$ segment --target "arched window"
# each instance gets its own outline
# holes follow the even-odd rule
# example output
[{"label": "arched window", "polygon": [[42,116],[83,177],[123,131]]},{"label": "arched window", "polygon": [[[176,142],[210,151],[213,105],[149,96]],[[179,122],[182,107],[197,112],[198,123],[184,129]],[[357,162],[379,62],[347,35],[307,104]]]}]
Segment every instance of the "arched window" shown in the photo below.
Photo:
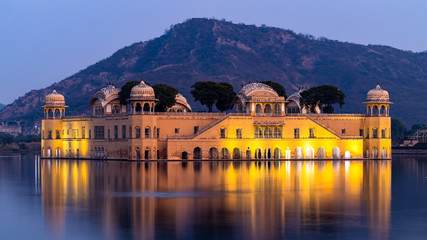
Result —
[{"label": "arched window", "polygon": [[279,148],[275,148],[274,153],[274,159],[281,159],[281,149]]},{"label": "arched window", "polygon": [[256,107],[256,116],[261,116],[262,114],[262,108],[261,104],[257,104]]},{"label": "arched window", "polygon": [[195,149],[194,147],[193,154],[193,159],[202,159],[202,151],[200,147],[196,147]]},{"label": "arched window", "polygon": [[151,132],[150,127],[146,127],[145,130],[144,137],[147,138],[151,138]]},{"label": "arched window", "polygon": [[55,112],[55,118],[59,119],[60,117],[61,119],[61,113],[59,109],[56,109]]},{"label": "arched window", "polygon": [[150,107],[149,103],[145,103],[143,109],[144,112],[149,112],[150,111]]},{"label": "arched window", "polygon": [[135,138],[139,139],[140,137],[141,139],[141,134],[140,127],[135,127]]},{"label": "arched window", "polygon": [[136,112],[140,113],[142,111],[142,107],[140,103],[136,103],[135,109],[135,113]]},{"label": "arched window", "polygon": [[262,129],[260,127],[256,127],[255,130],[255,138],[262,138],[263,136]]},{"label": "arched window", "polygon": [[233,151],[233,159],[236,160],[241,159],[241,153],[239,148],[234,148]]},{"label": "arched window", "polygon": [[273,131],[271,127],[266,127],[264,133],[264,138],[273,138]]},{"label": "arched window", "polygon": [[213,147],[209,149],[209,158],[210,160],[217,159],[218,159],[218,152],[217,148]]},{"label": "arched window", "polygon": [[188,153],[184,151],[183,153],[182,151],[182,159],[184,160],[188,159]]},{"label": "arched window", "polygon": [[261,148],[257,148],[255,151],[255,159],[262,159],[262,149]]},{"label": "arched window", "polygon": [[265,149],[265,151],[264,155],[265,159],[271,159],[272,157],[272,152],[270,148],[266,148],[268,149]]},{"label": "arched window", "polygon": [[120,112],[120,106],[118,105],[114,105],[113,107],[112,114],[119,114]]},{"label": "arched window", "polygon": [[340,159],[340,149],[338,147],[334,147],[332,153],[333,160],[334,159]]},{"label": "arched window", "polygon": [[222,148],[221,151],[221,159],[225,160],[230,159],[229,150],[226,148]]},{"label": "arched window", "polygon": [[280,104],[274,104],[274,115],[276,116],[280,116],[281,114],[281,108]]},{"label": "arched window", "polygon": [[326,159],[326,153],[325,148],[321,147],[319,147],[317,153],[317,158],[320,159]]},{"label": "arched window", "polygon": [[382,116],[385,116],[385,113],[386,111],[384,106],[381,106],[379,114]]},{"label": "arched window", "polygon": [[265,117],[266,116],[271,116],[272,114],[272,109],[270,104],[266,104],[264,108]]},{"label": "arched window", "polygon": [[306,150],[306,159],[314,159],[314,149],[312,147],[308,147]]},{"label": "arched window", "polygon": [[295,159],[302,159],[303,157],[303,152],[301,147],[297,147],[295,150]]},{"label": "arched window", "polygon": [[281,128],[277,127],[275,127],[274,130],[274,138],[282,138],[282,132]]}]

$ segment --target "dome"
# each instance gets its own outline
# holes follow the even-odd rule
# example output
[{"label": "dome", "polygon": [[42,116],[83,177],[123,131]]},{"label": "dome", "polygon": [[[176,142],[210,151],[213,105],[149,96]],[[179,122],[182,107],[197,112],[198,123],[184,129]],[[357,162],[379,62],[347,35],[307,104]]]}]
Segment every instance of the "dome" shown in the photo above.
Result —
[{"label": "dome", "polygon": [[143,81],[141,81],[138,85],[134,86],[131,90],[130,99],[132,100],[136,100],[143,99],[141,100],[148,99],[154,99],[155,97],[154,89]]},{"label": "dome", "polygon": [[175,98],[176,102],[176,104],[180,104],[184,106],[188,109],[191,110],[191,108],[186,99],[181,93],[178,93]]},{"label": "dome", "polygon": [[367,93],[367,97],[366,101],[369,102],[389,102],[389,93],[385,90],[381,88],[379,84],[377,84],[376,88],[375,88],[371,90]]},{"label": "dome", "polygon": [[274,97],[278,97],[278,95],[276,91],[274,91],[274,89],[267,85],[262,83],[250,83],[252,84],[248,84],[241,88],[237,95],[248,97],[249,96],[259,96]]},{"label": "dome", "polygon": [[113,101],[111,100],[119,99],[119,95],[120,89],[119,89],[112,85],[109,85],[105,87],[96,92],[89,105],[89,106],[95,103],[96,100],[99,100],[101,103],[103,107],[109,102]]},{"label": "dome", "polygon": [[52,92],[48,94],[45,98],[45,106],[65,106],[65,100],[64,96],[56,92],[56,90],[53,90]]}]

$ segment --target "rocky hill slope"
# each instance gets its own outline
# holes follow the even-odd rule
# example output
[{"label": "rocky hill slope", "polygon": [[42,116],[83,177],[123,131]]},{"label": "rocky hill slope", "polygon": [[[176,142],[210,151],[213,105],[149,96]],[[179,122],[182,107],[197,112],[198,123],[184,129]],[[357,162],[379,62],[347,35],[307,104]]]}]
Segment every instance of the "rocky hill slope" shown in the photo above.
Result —
[{"label": "rocky hill slope", "polygon": [[387,46],[353,44],[298,34],[288,30],[263,26],[245,25],[210,19],[191,19],[174,26],[163,35],[150,41],[136,43],[119,50],[110,57],[98,62],[71,76],[44,89],[30,91],[9,105],[0,112],[0,120],[26,119],[28,127],[43,116],[40,107],[43,103],[44,96],[54,88],[65,96],[68,107],[68,114],[81,114],[88,111],[88,103],[95,92],[109,82],[113,82],[119,87],[129,80],[138,80],[142,77],[150,83],[165,83],[174,86],[184,94],[197,111],[205,109],[192,103],[190,88],[194,82],[204,80],[232,82],[236,92],[245,83],[266,80],[277,81],[285,86],[289,95],[301,85],[313,86],[323,84],[333,84],[341,88],[347,96],[342,112],[363,113],[365,108],[363,104],[367,91],[380,82],[381,86],[389,91],[394,104],[391,109],[392,116],[401,119],[407,126],[417,122],[427,122],[427,106],[425,98],[427,94],[427,52],[417,53],[395,49]]}]

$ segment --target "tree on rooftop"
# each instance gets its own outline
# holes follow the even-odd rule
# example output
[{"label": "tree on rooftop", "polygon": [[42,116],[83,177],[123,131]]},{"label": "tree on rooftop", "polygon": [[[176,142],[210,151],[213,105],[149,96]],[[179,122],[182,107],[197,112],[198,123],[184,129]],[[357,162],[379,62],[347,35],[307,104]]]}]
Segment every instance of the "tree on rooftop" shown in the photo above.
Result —
[{"label": "tree on rooftop", "polygon": [[301,101],[302,105],[310,107],[312,111],[317,104],[321,108],[324,113],[334,113],[334,108],[331,106],[334,104],[339,104],[340,108],[345,104],[344,100],[346,96],[342,90],[335,86],[331,85],[323,85],[315,87],[306,90],[301,93]]},{"label": "tree on rooftop", "polygon": [[215,105],[218,110],[222,112],[227,110],[230,109],[230,105],[232,101],[236,94],[233,89],[233,87],[230,83],[224,82],[220,82],[219,84],[218,82],[216,86],[217,90],[217,100]]},{"label": "tree on rooftop", "polygon": [[262,81],[259,83],[261,83],[265,84],[269,86],[278,93],[279,96],[281,96],[285,97],[285,100],[287,96],[286,95],[286,91],[284,87],[280,84],[276,82],[272,81]]},{"label": "tree on rooftop", "polygon": [[199,81],[192,85],[193,90],[191,92],[192,96],[193,96],[195,101],[198,101],[203,105],[207,106],[209,112],[212,112],[212,108],[213,106],[216,102],[218,98],[217,85],[217,83],[212,81]]},{"label": "tree on rooftop", "polygon": [[[126,85],[123,85],[120,92],[119,91],[119,96],[120,102],[121,104],[126,105],[127,103],[127,99],[131,98],[130,97],[131,90],[132,88],[140,83],[140,81],[129,81],[124,84]],[[150,85],[149,83],[145,82],[146,84]]]},{"label": "tree on rooftop", "polygon": [[173,106],[176,102],[175,98],[178,93],[177,89],[169,85],[165,84],[156,84],[152,86],[154,90],[156,96],[159,100],[155,107],[155,111],[158,112],[164,112],[169,108]]}]

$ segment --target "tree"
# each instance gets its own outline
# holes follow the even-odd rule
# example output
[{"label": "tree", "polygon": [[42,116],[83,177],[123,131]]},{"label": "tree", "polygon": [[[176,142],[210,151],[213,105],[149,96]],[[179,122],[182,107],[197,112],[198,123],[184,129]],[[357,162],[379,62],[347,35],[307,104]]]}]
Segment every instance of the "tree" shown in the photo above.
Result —
[{"label": "tree", "polygon": [[404,138],[406,134],[407,130],[405,126],[399,119],[391,118],[391,136],[393,141],[402,141]]},{"label": "tree", "polygon": [[313,110],[316,105],[317,105],[322,109],[324,113],[333,113],[334,109],[331,105],[338,103],[341,109],[343,104],[345,104],[344,100],[346,96],[345,96],[344,92],[337,87],[332,85],[322,85],[315,87],[311,88],[302,92],[301,93],[301,101],[302,105],[309,107]]},{"label": "tree", "polygon": [[280,84],[276,82],[272,81],[261,81],[260,83],[266,84],[267,85],[274,89],[278,94],[280,96],[286,97],[285,98],[285,100],[287,96],[286,95],[286,91],[284,87]]},{"label": "tree", "polygon": [[218,84],[212,81],[199,81],[201,82],[197,82],[193,85],[192,86],[193,90],[191,92],[192,96],[193,96],[195,101],[198,101],[203,105],[207,106],[209,112],[212,112],[212,108],[218,98],[217,85]]},{"label": "tree", "polygon": [[[119,93],[119,97],[121,104],[127,104],[127,99],[131,98],[130,97],[131,90],[132,88],[140,83],[140,81],[129,81],[124,85],[123,85],[120,92]],[[149,83],[145,82],[146,84],[150,85]]]},{"label": "tree", "polygon": [[217,94],[218,94],[216,103],[215,105],[218,110],[222,112],[227,110],[231,108],[230,107],[232,101],[236,94],[233,89],[233,87],[230,83],[224,82],[219,82],[221,83],[217,83]]},{"label": "tree", "polygon": [[168,108],[173,106],[176,102],[175,98],[179,91],[175,88],[166,84],[156,84],[152,86],[154,90],[156,96],[159,100],[155,107],[155,111],[158,112],[165,112]]}]

